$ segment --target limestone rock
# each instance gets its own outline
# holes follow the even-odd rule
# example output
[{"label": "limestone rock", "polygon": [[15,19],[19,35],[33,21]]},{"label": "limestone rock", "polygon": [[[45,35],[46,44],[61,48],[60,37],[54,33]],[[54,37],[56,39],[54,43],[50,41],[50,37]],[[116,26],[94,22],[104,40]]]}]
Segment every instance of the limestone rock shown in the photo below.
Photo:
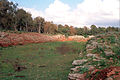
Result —
[{"label": "limestone rock", "polygon": [[90,38],[90,39],[94,37],[96,37],[92,35],[88,37]]},{"label": "limestone rock", "polygon": [[98,42],[93,41],[91,44],[95,47],[98,45]]},{"label": "limestone rock", "polygon": [[72,64],[73,65],[78,65],[82,64],[88,60],[85,59],[81,59],[83,60],[74,60]]},{"label": "limestone rock", "polygon": [[87,49],[87,51],[86,49],[87,53],[92,53],[92,50],[95,48],[91,49]]},{"label": "limestone rock", "polygon": [[96,57],[98,55],[94,54],[88,54],[85,56],[90,57]]},{"label": "limestone rock", "polygon": [[109,77],[109,78],[104,79],[106,80],[113,80],[113,78]]},{"label": "limestone rock", "polygon": [[88,67],[89,70],[94,70],[96,68],[94,66],[90,65]]},{"label": "limestone rock", "polygon": [[106,55],[106,56],[110,56],[116,54],[111,51],[104,51]]},{"label": "limestone rock", "polygon": [[100,59],[93,59],[93,61],[100,61]]},{"label": "limestone rock", "polygon": [[85,65],[80,67],[81,68],[88,68],[86,69],[91,70],[95,69],[95,66],[91,65]]},{"label": "limestone rock", "polygon": [[94,49],[95,47],[89,44],[86,46],[86,49]]},{"label": "limestone rock", "polygon": [[82,67],[80,66],[76,66],[75,68],[71,68],[71,71],[78,72],[79,70],[78,69]]},{"label": "limestone rock", "polygon": [[68,78],[70,78],[67,80],[85,80],[85,78],[84,74],[74,73],[76,74],[69,74]]}]

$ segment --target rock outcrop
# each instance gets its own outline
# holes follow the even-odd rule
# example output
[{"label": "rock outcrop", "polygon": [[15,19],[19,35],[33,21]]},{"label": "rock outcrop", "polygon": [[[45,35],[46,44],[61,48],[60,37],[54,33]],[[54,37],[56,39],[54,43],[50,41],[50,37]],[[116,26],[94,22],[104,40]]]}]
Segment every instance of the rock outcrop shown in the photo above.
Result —
[{"label": "rock outcrop", "polygon": [[109,33],[105,34],[97,35],[96,37],[92,37],[92,39],[88,40],[87,45],[86,43],[86,48],[84,52],[80,53],[80,57],[79,58],[81,59],[74,60],[72,64],[74,66],[71,69],[71,71],[68,76],[68,79],[71,80],[120,80],[120,64],[119,66],[120,58],[120,53],[119,55],[120,49],[120,33]]},{"label": "rock outcrop", "polygon": [[73,65],[80,65],[86,62],[88,60],[85,59],[81,59],[83,60],[74,60],[72,64]]}]

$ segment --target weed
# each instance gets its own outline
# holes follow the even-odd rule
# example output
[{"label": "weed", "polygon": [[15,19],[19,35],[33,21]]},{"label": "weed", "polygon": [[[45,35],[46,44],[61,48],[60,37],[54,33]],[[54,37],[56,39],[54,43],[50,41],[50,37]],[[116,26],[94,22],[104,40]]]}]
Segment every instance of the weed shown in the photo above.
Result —
[{"label": "weed", "polygon": [[115,54],[116,52],[116,55],[120,56],[120,46],[113,46],[113,48],[112,49]]},{"label": "weed", "polygon": [[111,44],[116,42],[116,40],[115,36],[109,36],[108,38],[107,36],[107,41],[111,43]]},{"label": "weed", "polygon": [[79,73],[83,74],[84,73],[88,71],[88,68],[86,67],[82,68],[79,68]]},{"label": "weed", "polygon": [[0,47],[0,50],[3,50],[3,47]]},{"label": "weed", "polygon": [[93,55],[95,53],[97,53],[100,52],[98,53],[103,52],[103,48],[102,47],[98,47],[98,45],[96,48],[92,50]]}]

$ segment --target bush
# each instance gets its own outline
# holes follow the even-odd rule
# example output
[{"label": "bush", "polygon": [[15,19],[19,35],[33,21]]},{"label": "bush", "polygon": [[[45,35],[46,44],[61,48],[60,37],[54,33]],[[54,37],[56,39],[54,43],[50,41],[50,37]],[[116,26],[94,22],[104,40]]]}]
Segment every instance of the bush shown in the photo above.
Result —
[{"label": "bush", "polygon": [[1,48],[0,46],[0,50],[3,50],[2,46]]},{"label": "bush", "polygon": [[107,42],[108,40],[111,44],[116,42],[116,40],[115,36],[111,36],[107,38]]},{"label": "bush", "polygon": [[100,47],[98,47],[94,49],[93,48],[92,53],[104,52],[102,51],[104,50]]},{"label": "bush", "polygon": [[117,53],[115,54],[120,56],[120,46],[114,46],[112,49],[114,53]]}]

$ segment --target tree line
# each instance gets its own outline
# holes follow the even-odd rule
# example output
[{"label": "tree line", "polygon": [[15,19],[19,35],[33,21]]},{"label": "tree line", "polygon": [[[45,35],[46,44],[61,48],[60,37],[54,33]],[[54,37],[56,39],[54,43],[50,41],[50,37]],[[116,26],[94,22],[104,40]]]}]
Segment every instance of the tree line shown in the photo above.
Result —
[{"label": "tree line", "polygon": [[18,4],[16,4],[7,0],[0,0],[0,30],[12,30],[17,31],[34,32],[42,33],[51,34],[63,34],[68,36],[71,35],[93,35],[101,33],[103,33],[111,31],[120,31],[120,29],[116,27],[106,27],[108,28],[102,27],[96,27],[95,25],[91,25],[90,28],[92,29],[87,28],[86,26],[82,28],[78,28],[73,26],[65,25],[58,24],[60,25],[54,24],[54,23],[49,21],[45,21],[45,19],[39,16],[35,18],[32,18],[32,16],[28,11],[27,13],[24,9],[20,9],[16,6],[18,6]]}]

